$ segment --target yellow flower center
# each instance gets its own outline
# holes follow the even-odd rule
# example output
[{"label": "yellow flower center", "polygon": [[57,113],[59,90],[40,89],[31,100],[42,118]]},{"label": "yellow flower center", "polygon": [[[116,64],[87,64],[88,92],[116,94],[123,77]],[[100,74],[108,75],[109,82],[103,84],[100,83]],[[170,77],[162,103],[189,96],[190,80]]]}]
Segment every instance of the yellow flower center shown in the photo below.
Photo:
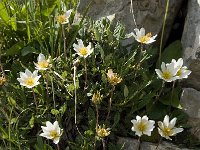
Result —
[{"label": "yellow flower center", "polygon": [[149,33],[148,33],[144,36],[140,37],[139,41],[142,43],[147,43],[150,39],[152,36],[151,32]]},{"label": "yellow flower center", "polygon": [[146,129],[146,125],[142,122],[138,125],[138,129],[142,132],[144,132]]},{"label": "yellow flower center", "polygon": [[60,23],[64,23],[66,19],[66,16],[64,15],[61,15],[57,16],[57,21]]},{"label": "yellow flower center", "polygon": [[30,78],[26,79],[25,84],[29,86],[33,86],[34,84],[34,80],[31,76]]},{"label": "yellow flower center", "polygon": [[58,132],[57,132],[53,130],[54,131],[50,131],[50,136],[54,138],[53,139],[57,137],[59,137],[59,136]]},{"label": "yellow flower center", "polygon": [[110,84],[115,85],[116,85],[122,81],[122,79],[116,74],[114,74],[114,75],[109,78],[108,77]]},{"label": "yellow flower center", "polygon": [[100,103],[102,98],[100,94],[100,92],[96,92],[98,93],[94,93],[92,98],[92,102],[96,105]]},{"label": "yellow flower center", "polygon": [[88,52],[86,47],[81,48],[79,50],[80,54],[84,56],[87,55]]},{"label": "yellow flower center", "polygon": [[98,136],[102,138],[107,136],[111,133],[109,131],[104,128],[100,128],[102,129],[98,129],[97,134]]},{"label": "yellow flower center", "polygon": [[171,134],[171,129],[167,128],[165,128],[164,127],[163,132],[165,136],[170,136]]},{"label": "yellow flower center", "polygon": [[162,75],[163,78],[166,79],[170,79],[172,76],[170,72],[168,71],[164,71]]},{"label": "yellow flower center", "polygon": [[38,62],[38,64],[40,68],[48,68],[49,64],[45,59],[44,61],[42,61]]}]

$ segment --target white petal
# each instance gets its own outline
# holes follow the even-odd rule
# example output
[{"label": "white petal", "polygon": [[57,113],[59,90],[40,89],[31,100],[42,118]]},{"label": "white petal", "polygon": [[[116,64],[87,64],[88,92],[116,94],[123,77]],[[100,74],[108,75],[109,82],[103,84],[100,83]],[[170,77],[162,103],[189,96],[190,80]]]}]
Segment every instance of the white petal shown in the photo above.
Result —
[{"label": "white petal", "polygon": [[27,74],[23,73],[25,72],[20,72],[20,78],[24,79],[27,78]]},{"label": "white petal", "polygon": [[45,56],[41,53],[40,53],[37,59],[38,62],[45,60]]},{"label": "white petal", "polygon": [[165,127],[168,127],[169,125],[169,116],[167,114],[164,118],[163,123]]},{"label": "white petal", "polygon": [[148,122],[148,117],[146,115],[142,117],[142,120],[147,120]]},{"label": "white petal", "polygon": [[140,34],[141,36],[145,36],[145,29],[143,28],[140,29]]},{"label": "white petal", "polygon": [[157,74],[160,79],[163,79],[161,70],[157,69],[155,69],[155,70]]},{"label": "white petal", "polygon": [[183,59],[181,58],[179,58],[177,62],[177,67],[181,68],[183,64]]},{"label": "white petal", "polygon": [[82,40],[81,39],[77,39],[79,47],[85,47]]},{"label": "white petal", "polygon": [[172,135],[170,136],[173,136],[177,134],[178,133],[182,132],[183,130],[183,128],[176,128],[172,129]]},{"label": "white petal", "polygon": [[27,69],[26,68],[25,73],[27,76],[32,76],[32,72]]},{"label": "white petal", "polygon": [[140,121],[141,119],[141,117],[137,115],[136,118],[137,121]]},{"label": "white petal", "polygon": [[69,9],[71,10],[68,10],[65,14],[66,17],[69,18],[73,10],[74,9]]},{"label": "white petal", "polygon": [[135,128],[135,132],[137,133],[134,133],[140,137],[143,133],[139,130],[136,130]]},{"label": "white petal", "polygon": [[149,136],[151,136],[151,131],[144,131],[143,134],[145,134]]},{"label": "white petal", "polygon": [[171,129],[175,126],[177,118],[176,117],[172,119],[169,124],[169,128]]},{"label": "white petal", "polygon": [[133,123],[133,124],[137,122],[134,118],[133,120],[130,121]]},{"label": "white petal", "polygon": [[60,137],[57,137],[53,139],[53,142],[56,144],[58,144],[60,139]]},{"label": "white petal", "polygon": [[162,62],[161,67],[162,72],[163,71],[166,70],[166,66],[164,62]]},{"label": "white petal", "polygon": [[164,128],[163,122],[159,121],[158,120],[158,125],[161,130],[165,129]]}]

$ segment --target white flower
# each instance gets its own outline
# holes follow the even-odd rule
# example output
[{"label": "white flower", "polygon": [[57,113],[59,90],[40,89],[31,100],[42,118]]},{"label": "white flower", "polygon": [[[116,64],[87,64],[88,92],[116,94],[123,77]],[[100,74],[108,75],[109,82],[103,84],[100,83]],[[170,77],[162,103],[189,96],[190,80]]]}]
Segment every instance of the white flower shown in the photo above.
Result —
[{"label": "white flower", "polygon": [[19,84],[28,88],[32,88],[40,83],[38,82],[40,81],[38,81],[41,76],[39,75],[38,77],[38,70],[35,70],[33,73],[27,69],[26,68],[25,72],[20,72],[20,78],[17,78],[17,80],[21,83]]},{"label": "white flower", "polygon": [[43,131],[44,132],[40,134],[40,136],[45,137],[45,138],[53,140],[54,143],[57,144],[58,144],[59,141],[63,131],[59,126],[58,122],[56,121],[52,124],[51,122],[47,121],[46,124],[46,128],[45,126],[41,126],[41,127]]},{"label": "white flower", "polygon": [[178,128],[174,127],[176,123],[177,118],[173,118],[169,123],[169,117],[167,114],[164,118],[163,122],[159,121],[158,124],[159,128],[158,126],[158,131],[161,136],[167,139],[171,140],[170,136],[174,136],[178,133],[182,132],[183,130],[183,128]]},{"label": "white flower", "polygon": [[176,61],[175,59],[172,59],[172,63],[175,63],[175,67],[177,67],[178,71],[176,75],[178,79],[188,78],[188,74],[189,76],[191,72],[192,71],[188,70],[189,69],[185,66],[183,66],[183,60],[184,59],[180,58]]},{"label": "white flower", "polygon": [[163,61],[161,65],[161,70],[157,69],[155,69],[156,72],[159,78],[162,79],[167,82],[171,82],[176,80],[177,79],[176,75],[178,71],[178,68],[176,67],[174,62],[173,62],[169,64],[167,63],[166,65]]},{"label": "white flower", "polygon": [[128,38],[132,36],[136,39],[135,40],[139,42],[140,43],[144,44],[148,44],[152,43],[156,41],[155,39],[157,36],[157,34],[153,36],[152,36],[151,32],[150,32],[146,34],[145,33],[145,29],[144,28],[138,29],[136,28],[134,29],[135,33],[131,32],[131,33],[125,36]]},{"label": "white flower", "polygon": [[136,120],[134,120],[134,119],[130,121],[133,123],[133,128],[132,126],[131,130],[136,132],[135,134],[139,136],[143,135],[144,134],[149,135],[147,136],[151,136],[151,132],[152,132],[155,126],[154,127],[155,121],[151,120],[148,120],[148,118],[146,115],[141,118],[140,116],[136,116]]},{"label": "white flower", "polygon": [[69,18],[71,14],[72,10],[71,8],[70,10],[69,10],[63,15],[61,15],[57,16],[57,21],[62,24],[67,24],[69,22]]},{"label": "white flower", "polygon": [[77,39],[78,43],[79,44],[75,44],[75,42],[73,45],[74,49],[77,53],[78,55],[85,58],[90,55],[93,51],[93,49],[91,47],[91,43],[89,43],[89,44],[86,48],[84,45],[82,40],[81,39]]},{"label": "white flower", "polygon": [[37,59],[38,62],[36,64],[34,61],[34,63],[36,67],[34,67],[38,70],[47,70],[49,68],[50,64],[49,63],[49,59],[46,59],[44,55],[41,53],[40,53]]}]

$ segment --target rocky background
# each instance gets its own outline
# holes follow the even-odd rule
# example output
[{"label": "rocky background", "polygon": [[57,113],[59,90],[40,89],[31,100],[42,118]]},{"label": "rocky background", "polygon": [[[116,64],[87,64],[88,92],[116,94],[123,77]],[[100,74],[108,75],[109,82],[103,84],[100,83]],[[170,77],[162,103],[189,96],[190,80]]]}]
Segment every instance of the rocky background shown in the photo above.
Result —
[{"label": "rocky background", "polygon": [[[189,66],[189,69],[193,72],[185,82],[184,80],[182,96],[180,100],[185,111],[189,116],[189,122],[192,126],[191,132],[194,136],[200,140],[200,0],[170,0],[166,24],[164,42],[164,46],[178,39],[181,40],[182,46],[183,46],[182,55],[185,65]],[[89,12],[89,16],[95,20],[109,15],[115,14],[115,21],[120,21],[125,25],[127,34],[133,31],[136,26],[139,28],[144,27],[148,32],[152,32],[154,36],[154,34],[158,34],[158,40],[161,34],[162,27],[166,6],[166,0],[132,0],[132,4],[135,21],[134,21],[132,13],[130,13],[131,4],[131,0],[93,0]],[[118,141],[125,144],[126,150],[130,150],[134,149],[133,147],[128,145],[136,145],[137,141],[130,140],[122,138]],[[81,14],[85,8],[91,0],[81,0],[78,9]],[[165,142],[163,147],[159,149],[161,149],[179,150],[180,149],[172,145],[170,149]],[[155,145],[144,143],[149,145],[149,149],[155,149]],[[145,149],[144,147],[148,147],[147,145],[140,148]],[[160,41],[157,41],[157,45],[159,45]],[[134,142],[131,144],[130,141]]]}]

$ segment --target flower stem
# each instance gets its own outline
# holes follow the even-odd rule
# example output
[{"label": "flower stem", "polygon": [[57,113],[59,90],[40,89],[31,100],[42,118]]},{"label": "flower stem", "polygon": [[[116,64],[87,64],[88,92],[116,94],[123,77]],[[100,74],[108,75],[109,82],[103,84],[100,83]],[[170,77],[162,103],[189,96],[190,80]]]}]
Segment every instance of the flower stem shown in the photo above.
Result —
[{"label": "flower stem", "polygon": [[50,77],[51,81],[52,91],[53,97],[52,95],[53,99],[53,103],[54,109],[56,108],[55,97],[54,88],[53,79],[54,78]]},{"label": "flower stem", "polygon": [[87,64],[86,59],[84,59],[84,63],[85,71],[85,85],[84,89],[87,89]]},{"label": "flower stem", "polygon": [[57,150],[60,150],[59,144],[55,144],[57,145]]},{"label": "flower stem", "polygon": [[155,149],[156,150],[157,150],[162,141],[162,137],[161,137]]},{"label": "flower stem", "polygon": [[138,143],[138,148],[136,149],[140,150],[141,140],[141,136],[140,138],[139,136],[138,141],[139,145]]},{"label": "flower stem", "polygon": [[99,113],[98,110],[98,105],[95,105],[96,111],[96,130],[97,132],[98,124]]},{"label": "flower stem", "polygon": [[105,141],[102,137],[102,140],[103,150],[106,150],[106,146]]},{"label": "flower stem", "polygon": [[175,83],[177,81],[173,81],[172,89],[170,101],[170,106],[169,110],[171,111],[172,103],[174,91]]},{"label": "flower stem", "polygon": [[169,0],[167,0],[165,11],[165,13],[163,23],[161,37],[159,51],[158,65],[160,66],[161,62],[161,55],[163,44],[163,40],[165,27],[167,18],[168,11],[169,5]]},{"label": "flower stem", "polygon": [[74,112],[75,114],[74,118],[76,119],[74,120],[76,125],[77,121],[77,110],[76,112],[77,108],[77,98],[76,85],[76,66],[74,66],[74,74],[73,78],[74,86],[74,95],[75,99],[74,103],[75,107],[75,112]]},{"label": "flower stem", "polygon": [[161,88],[158,95],[156,96],[155,100],[152,104],[146,111],[147,113],[150,109],[151,111],[151,109],[156,102],[158,101],[161,94],[165,85],[165,81],[162,82],[162,87]]},{"label": "flower stem", "polygon": [[37,111],[38,106],[37,103],[36,98],[34,90],[34,88],[32,88],[32,91],[35,104],[36,108],[36,113]]},{"label": "flower stem", "polygon": [[46,71],[46,87],[47,97],[47,99],[49,95],[47,94],[49,93],[48,88],[48,71]]},{"label": "flower stem", "polygon": [[109,100],[108,113],[106,118],[106,122],[107,121],[110,115],[111,108],[112,102],[113,93],[115,89],[115,86],[112,86],[112,88]]},{"label": "flower stem", "polygon": [[66,41],[65,32],[64,25],[62,25],[62,29],[63,39],[64,46],[63,44],[64,51],[64,55],[66,62],[67,60],[67,56],[66,45]]},{"label": "flower stem", "polygon": [[9,145],[9,150],[12,150],[11,141],[11,126],[12,114],[13,108],[12,106],[9,117],[8,131]]},{"label": "flower stem", "polygon": [[132,1],[134,0],[131,0],[131,4],[130,11],[132,14],[134,23],[136,28],[137,28],[137,23],[136,22],[134,13],[133,8],[133,2]]}]

